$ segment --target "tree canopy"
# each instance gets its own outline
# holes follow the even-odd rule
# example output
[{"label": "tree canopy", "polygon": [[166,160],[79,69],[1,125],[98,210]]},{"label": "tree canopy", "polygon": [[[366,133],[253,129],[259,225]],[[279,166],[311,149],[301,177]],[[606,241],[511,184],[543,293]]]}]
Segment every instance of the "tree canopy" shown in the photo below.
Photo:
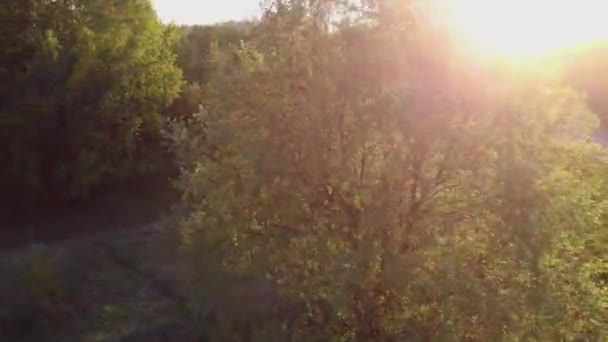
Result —
[{"label": "tree canopy", "polygon": [[38,200],[81,197],[108,181],[120,178],[143,158],[147,158],[145,146],[158,139],[162,121],[161,114],[178,95],[181,85],[181,72],[175,65],[175,56],[170,48],[173,35],[159,22],[153,9],[148,1],[136,0],[113,2],[92,0],[32,1],[10,0],[1,12],[4,29],[19,34],[7,34],[3,44],[4,59],[0,68],[4,82],[0,90],[2,130],[0,140],[7,149],[0,158],[3,166],[0,187],[12,197]]},{"label": "tree canopy", "polygon": [[379,340],[545,340],[600,339],[607,333],[606,259],[597,243],[605,235],[606,186],[604,149],[589,139],[598,121],[581,96],[566,83],[558,66],[524,67],[472,60],[453,46],[449,36],[426,21],[404,3],[387,1],[369,2],[353,13],[354,19],[332,28],[328,21],[341,6],[337,1],[281,1],[270,5],[255,37],[226,48],[213,44],[209,57],[210,77],[202,89],[202,108],[187,125],[175,121],[169,131],[182,172],[179,182],[185,204],[193,210],[181,226],[183,241],[192,255],[194,269],[209,270],[211,263],[232,274],[269,279],[286,297],[306,301],[308,309],[289,329],[258,327],[257,334],[290,334],[298,339]]}]

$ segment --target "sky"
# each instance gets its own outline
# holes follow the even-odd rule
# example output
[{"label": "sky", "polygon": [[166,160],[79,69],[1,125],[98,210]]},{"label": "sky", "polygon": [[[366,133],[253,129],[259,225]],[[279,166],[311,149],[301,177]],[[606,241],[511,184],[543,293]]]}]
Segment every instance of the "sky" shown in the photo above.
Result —
[{"label": "sky", "polygon": [[260,0],[152,0],[160,19],[167,23],[172,22],[178,24],[209,24],[232,20],[246,19],[259,14]]}]

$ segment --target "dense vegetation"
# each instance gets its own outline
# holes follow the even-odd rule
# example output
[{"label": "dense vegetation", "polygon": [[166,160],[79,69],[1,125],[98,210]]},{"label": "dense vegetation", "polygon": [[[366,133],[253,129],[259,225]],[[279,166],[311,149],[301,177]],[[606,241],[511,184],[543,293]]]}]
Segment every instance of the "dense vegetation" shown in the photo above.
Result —
[{"label": "dense vegetation", "polygon": [[2,57],[0,68],[1,85],[0,94],[1,143],[5,150],[0,157],[1,169],[0,191],[12,201],[45,202],[86,197],[93,190],[157,166],[163,162],[158,148],[163,112],[179,94],[181,83],[181,72],[174,63],[175,57],[170,48],[174,35],[171,28],[162,27],[148,1],[119,1],[87,0],[33,1],[10,0],[0,8],[0,20],[3,24]]},{"label": "dense vegetation", "polygon": [[[340,1],[269,1],[260,22],[177,28],[161,26],[147,1],[72,0],[23,2],[14,0],[0,14],[13,20],[21,35],[3,42],[7,55],[0,70],[5,82],[0,89],[3,155],[0,187],[41,200],[47,196],[77,197],[103,185],[156,172],[159,163],[180,169],[175,183],[182,196],[182,216],[177,227],[181,259],[196,286],[188,300],[192,319],[221,341],[233,338],[271,340],[602,340],[608,335],[608,283],[606,149],[590,139],[599,122],[579,88],[572,87],[560,60],[521,65],[475,57],[460,49],[449,33],[405,1],[362,1],[360,6],[346,6]],[[243,303],[255,292],[265,291],[265,313],[244,317]],[[212,289],[220,287],[235,298],[218,306],[210,306]],[[236,278],[238,291],[230,287]]]}]

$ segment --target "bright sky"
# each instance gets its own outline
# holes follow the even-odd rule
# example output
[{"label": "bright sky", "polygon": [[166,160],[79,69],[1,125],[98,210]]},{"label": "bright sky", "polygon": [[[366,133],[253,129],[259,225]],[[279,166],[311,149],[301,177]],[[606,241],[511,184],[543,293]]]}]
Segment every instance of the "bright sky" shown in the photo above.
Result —
[{"label": "bright sky", "polygon": [[152,0],[158,14],[164,22],[174,22],[177,24],[207,24],[233,20],[245,19],[260,14],[260,0]]}]

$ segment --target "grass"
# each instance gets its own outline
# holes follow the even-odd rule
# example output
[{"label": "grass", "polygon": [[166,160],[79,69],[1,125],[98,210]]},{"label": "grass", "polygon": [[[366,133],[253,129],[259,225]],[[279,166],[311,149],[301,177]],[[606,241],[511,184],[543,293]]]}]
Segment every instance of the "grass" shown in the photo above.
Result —
[{"label": "grass", "polygon": [[[0,279],[15,279],[12,283],[6,282],[0,285],[0,303],[5,300],[7,305],[0,305],[0,337],[1,341],[116,341],[138,332],[171,325],[171,319],[179,320],[180,314],[173,299],[161,294],[149,278],[116,261],[100,241],[76,239],[67,245],[45,246],[35,245],[14,256],[11,267],[0,267]],[[113,250],[136,268],[148,263],[149,268],[162,268],[161,264],[154,264],[152,253],[148,253],[149,244],[147,232],[142,237],[134,236],[127,238],[111,235],[106,243],[114,245]]]}]

